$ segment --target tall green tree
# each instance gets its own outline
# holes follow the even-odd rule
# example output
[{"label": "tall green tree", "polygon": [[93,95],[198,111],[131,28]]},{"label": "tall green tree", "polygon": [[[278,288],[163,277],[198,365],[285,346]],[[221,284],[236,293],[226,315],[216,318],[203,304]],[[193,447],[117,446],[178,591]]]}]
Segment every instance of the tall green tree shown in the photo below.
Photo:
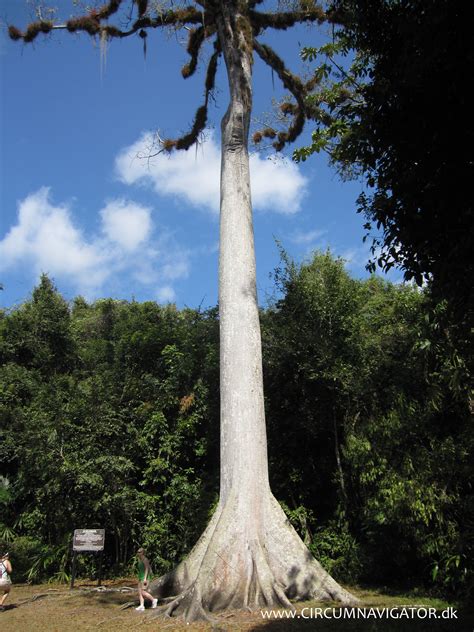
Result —
[{"label": "tall green tree", "polygon": [[[286,514],[312,552],[339,581],[371,581],[433,587],[467,598],[472,587],[472,499],[471,472],[472,436],[468,406],[458,385],[460,377],[453,370],[457,350],[427,310],[428,293],[378,279],[358,280],[349,277],[341,261],[324,252],[299,266],[286,259],[276,274],[281,299],[262,313],[266,410],[269,421],[269,457],[272,488],[285,507]],[[156,571],[166,572],[182,559],[205,526],[211,508],[217,505],[218,479],[218,310],[203,311],[108,299],[89,304],[79,297],[69,310],[50,282],[43,279],[28,303],[0,315],[0,426],[2,462],[0,539],[8,540],[19,579],[66,578],[71,529],[86,526],[106,527],[104,567],[107,573],[124,572],[138,543],[146,545]],[[42,296],[41,308],[66,336],[62,347],[69,348],[69,361],[41,366],[45,347],[32,345],[27,354],[24,347],[35,325],[38,293]],[[94,562],[87,558],[79,571],[93,573]]]},{"label": "tall green tree", "polygon": [[[90,306],[82,299],[75,300],[71,313],[49,280],[43,278],[31,301],[5,315],[1,320],[0,341],[3,362],[0,368],[0,429],[2,445],[2,470],[8,492],[2,520],[5,535],[9,529],[15,538],[13,552],[28,546],[32,557],[40,553],[30,578],[49,576],[59,570],[56,552],[62,556],[68,550],[72,529],[87,526],[107,528],[105,567],[123,573],[138,542],[145,543],[153,555],[156,570],[166,571],[190,549],[204,524],[216,490],[217,456],[213,430],[217,427],[218,407],[213,391],[217,378],[217,325],[215,312],[201,313],[194,310],[179,312],[172,306],[162,308],[154,303],[141,304],[102,300]],[[43,366],[44,348],[39,343],[24,354],[24,344],[35,324],[38,293],[44,298],[40,309],[51,316],[55,304],[69,333],[70,362],[58,364],[54,370]],[[26,561],[15,560],[15,564],[26,569]],[[43,290],[47,286],[48,310]],[[61,564],[67,572],[67,559]]]},{"label": "tall green tree", "polygon": [[[353,597],[336,583],[309,553],[271,493],[268,478],[267,449],[264,407],[260,329],[257,299],[248,149],[248,138],[253,96],[252,69],[254,52],[273,69],[296,100],[287,130],[279,133],[275,147],[281,149],[301,133],[306,116],[304,97],[320,78],[314,76],[307,84],[288,71],[282,59],[268,46],[260,43],[258,37],[267,28],[286,29],[300,22],[330,22],[336,18],[311,0],[296,1],[294,9],[271,13],[256,10],[261,0],[201,0],[179,9],[170,3],[163,6],[144,0],[133,2],[111,1],[61,25],[43,20],[30,24],[24,32],[13,26],[8,30],[13,39],[32,42],[38,35],[61,29],[71,32],[85,32],[102,40],[125,38],[137,34],[145,40],[150,30],[170,26],[189,29],[188,52],[191,58],[182,71],[185,78],[195,73],[201,46],[208,39],[215,43],[206,74],[204,104],[198,109],[190,132],[177,140],[162,140],[159,151],[186,150],[196,141],[206,125],[208,98],[213,89],[218,59],[223,57],[229,85],[230,102],[221,124],[222,140],[219,284],[221,432],[221,463],[219,504],[206,530],[187,558],[171,574],[153,583],[152,589],[156,595],[179,595],[168,605],[168,614],[183,612],[188,620],[205,617],[208,610],[232,606],[256,608],[265,605],[279,604],[291,607],[290,598],[319,597],[353,602]],[[123,28],[120,16],[131,16]]]},{"label": "tall green tree", "polygon": [[276,274],[282,296],[264,316],[264,352],[268,414],[271,432],[269,441],[272,483],[277,494],[287,505],[290,518],[338,579],[418,585],[423,583],[454,591],[458,597],[472,590],[471,548],[472,544],[472,493],[469,473],[472,444],[470,411],[465,397],[453,382],[450,357],[455,350],[440,328],[433,327],[430,320],[429,295],[409,285],[399,286],[374,277],[363,281],[350,278],[341,262],[327,253],[315,253],[312,259],[298,266],[286,258]]},{"label": "tall green tree", "polygon": [[452,321],[460,331],[460,340],[463,344],[471,330],[474,304],[471,279],[473,275],[474,212],[470,187],[474,172],[470,151],[474,138],[470,99],[467,94],[465,78],[473,73],[474,61],[470,28],[470,6],[465,3],[453,3],[448,0],[412,0],[334,0],[332,4],[344,26],[335,30],[333,43],[321,47],[304,49],[303,57],[314,61],[326,80],[309,98],[314,108],[322,108],[325,114],[314,131],[312,145],[294,153],[297,159],[303,159],[314,151],[328,150],[336,166],[346,175],[353,173],[361,174],[367,186],[359,198],[359,211],[365,215],[368,234],[373,240],[371,267],[379,266],[388,271],[394,264],[403,268],[406,279],[414,279],[418,285],[429,279],[436,299],[447,300]]}]

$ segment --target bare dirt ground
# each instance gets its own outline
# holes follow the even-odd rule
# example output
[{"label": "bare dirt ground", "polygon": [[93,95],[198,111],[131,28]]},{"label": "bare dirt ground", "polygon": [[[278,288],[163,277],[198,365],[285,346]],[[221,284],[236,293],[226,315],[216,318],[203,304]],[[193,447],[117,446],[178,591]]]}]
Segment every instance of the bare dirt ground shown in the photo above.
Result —
[{"label": "bare dirt ground", "polygon": [[[474,620],[458,610],[457,618],[443,619],[440,614],[451,604],[418,596],[388,595],[377,592],[351,588],[361,600],[365,618],[349,619],[337,604],[311,602],[296,604],[297,610],[295,618],[287,618],[289,611],[273,611],[265,619],[261,612],[228,612],[216,615],[213,623],[199,623],[187,624],[180,619],[156,618],[157,611],[148,609],[144,612],[136,612],[134,608],[138,603],[135,591],[126,588],[135,588],[133,579],[106,581],[103,590],[97,590],[95,583],[80,581],[71,592],[68,586],[55,584],[32,585],[14,585],[7,602],[7,609],[0,613],[0,630],[15,632],[113,632],[135,630],[139,632],[149,632],[158,630],[179,631],[238,631],[281,632],[303,630],[317,630],[321,632],[413,632],[473,632]],[[384,609],[397,608],[400,616],[402,606],[406,606],[409,613],[415,606],[436,609],[436,618],[420,617],[408,618],[403,615],[396,619],[385,618]],[[305,618],[319,613],[315,608],[322,608],[332,618]]]}]

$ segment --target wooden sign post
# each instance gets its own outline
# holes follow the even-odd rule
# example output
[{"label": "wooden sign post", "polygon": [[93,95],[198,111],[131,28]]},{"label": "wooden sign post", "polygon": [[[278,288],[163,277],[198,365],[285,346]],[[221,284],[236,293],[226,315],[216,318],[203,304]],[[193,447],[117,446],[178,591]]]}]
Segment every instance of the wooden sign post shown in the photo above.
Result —
[{"label": "wooden sign post", "polygon": [[98,579],[98,586],[101,586],[102,560],[105,541],[105,529],[77,529],[74,531],[73,542],[73,553],[71,579],[71,590],[74,586],[76,571],[76,558],[78,553],[87,552],[100,552]]}]

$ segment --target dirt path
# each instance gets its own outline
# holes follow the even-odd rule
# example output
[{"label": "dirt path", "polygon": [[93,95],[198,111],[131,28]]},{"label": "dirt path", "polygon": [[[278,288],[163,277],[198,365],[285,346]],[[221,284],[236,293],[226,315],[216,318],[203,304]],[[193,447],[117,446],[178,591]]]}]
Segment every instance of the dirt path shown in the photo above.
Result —
[{"label": "dirt path", "polygon": [[[186,624],[179,620],[154,618],[155,611],[147,610],[141,613],[135,612],[136,592],[126,588],[134,588],[134,580],[125,580],[106,582],[105,590],[99,592],[93,583],[79,582],[73,592],[63,585],[14,585],[5,611],[0,613],[0,630],[15,632],[108,632],[129,631],[148,632],[160,630],[175,631],[236,631],[283,632],[297,630],[317,630],[321,632],[413,632],[461,632],[474,630],[472,622],[459,613],[457,619],[441,620],[441,612],[450,604],[421,597],[388,596],[372,591],[355,591],[361,599],[367,616],[359,619],[339,618],[341,611],[335,603],[335,616],[331,618],[304,618],[317,612],[316,608],[331,608],[327,614],[333,613],[331,604],[304,603],[298,605],[299,617],[278,619],[275,610],[270,619],[264,619],[261,613],[233,612],[218,616],[214,624],[202,623]],[[398,619],[378,618],[374,611],[382,612],[382,608],[391,608],[403,605],[413,609],[415,605],[435,609],[440,618],[403,618]],[[134,606],[127,608],[121,608],[131,601]],[[372,606],[372,615],[368,614]]]}]

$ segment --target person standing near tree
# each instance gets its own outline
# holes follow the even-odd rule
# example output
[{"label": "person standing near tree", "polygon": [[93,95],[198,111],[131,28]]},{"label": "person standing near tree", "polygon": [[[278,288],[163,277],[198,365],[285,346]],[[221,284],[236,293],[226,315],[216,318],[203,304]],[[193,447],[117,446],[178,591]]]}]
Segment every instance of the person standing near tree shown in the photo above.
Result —
[{"label": "person standing near tree", "polygon": [[0,599],[0,610],[4,611],[4,604],[10,592],[11,588],[11,582],[10,575],[12,571],[12,566],[9,560],[9,554],[5,553],[0,560],[0,590],[3,591],[3,595]]},{"label": "person standing near tree", "polygon": [[152,571],[150,563],[146,556],[143,547],[137,550],[138,564],[138,592],[140,604],[136,609],[138,611],[145,611],[144,600],[146,598],[152,601],[152,608],[157,608],[157,599],[152,596],[146,589],[148,587],[148,583],[152,576]]}]

